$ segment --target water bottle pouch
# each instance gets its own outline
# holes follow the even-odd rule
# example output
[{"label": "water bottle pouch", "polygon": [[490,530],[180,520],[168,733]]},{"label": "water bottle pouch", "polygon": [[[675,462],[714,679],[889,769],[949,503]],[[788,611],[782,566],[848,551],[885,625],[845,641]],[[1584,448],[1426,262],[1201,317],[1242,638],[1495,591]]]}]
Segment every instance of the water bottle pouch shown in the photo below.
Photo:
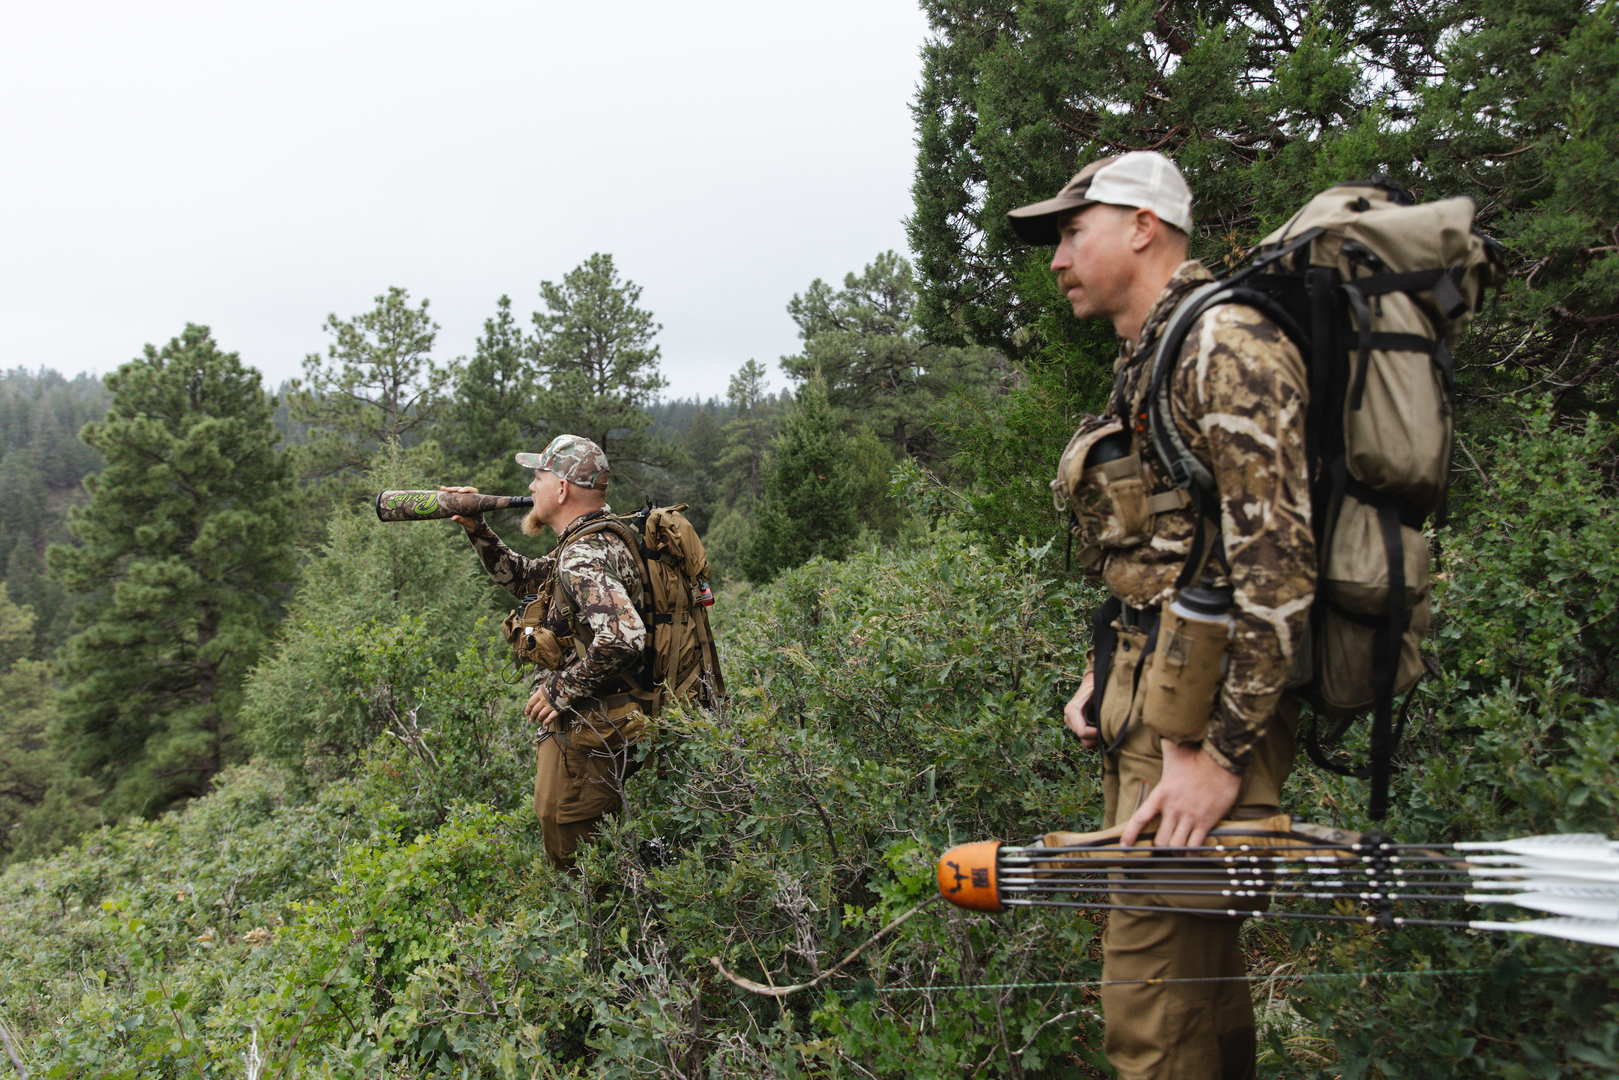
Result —
[{"label": "water bottle pouch", "polygon": [[1146,687],[1143,721],[1161,736],[1180,744],[1200,742],[1205,736],[1224,674],[1224,662],[1229,644],[1229,630],[1225,621],[1190,620],[1165,608],[1160,627],[1158,641],[1145,677]]},{"label": "water bottle pouch", "polygon": [[535,597],[529,597],[523,606],[509,613],[502,622],[502,635],[520,662],[532,663],[550,670],[561,670],[568,650],[572,650],[572,639],[559,637],[550,628],[539,625],[546,613],[546,604]]},{"label": "water bottle pouch", "polygon": [[1149,493],[1140,458],[1129,443],[1129,434],[1122,422],[1109,418],[1085,417],[1060,459],[1057,477],[1051,484],[1057,510],[1071,509],[1074,519],[1072,534],[1082,542],[1082,552],[1129,548],[1142,544],[1151,537],[1156,514],[1188,506],[1190,498],[1180,487],[1155,495]]}]

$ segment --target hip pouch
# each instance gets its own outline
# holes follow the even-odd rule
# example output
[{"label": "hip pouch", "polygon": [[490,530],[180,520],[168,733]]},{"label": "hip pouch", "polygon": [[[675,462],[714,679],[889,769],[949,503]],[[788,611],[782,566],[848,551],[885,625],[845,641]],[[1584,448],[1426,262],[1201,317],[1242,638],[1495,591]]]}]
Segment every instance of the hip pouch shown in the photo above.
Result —
[{"label": "hip pouch", "polygon": [[1103,746],[1110,752],[1116,750],[1133,725],[1141,720],[1144,696],[1139,693],[1139,684],[1145,663],[1150,661],[1153,638],[1149,628],[1126,624],[1121,620],[1115,620],[1111,626],[1116,639],[1109,665],[1105,686],[1096,688],[1101,698],[1096,721]]},{"label": "hip pouch", "polygon": [[1156,648],[1149,659],[1142,721],[1160,735],[1181,745],[1203,740],[1226,669],[1229,632],[1227,623],[1187,618],[1166,609],[1162,616]]},{"label": "hip pouch", "polygon": [[648,725],[648,719],[642,702],[630,694],[617,694],[604,699],[586,699],[567,720],[563,740],[568,745],[591,750],[620,751],[639,742]]},{"label": "hip pouch", "polygon": [[502,635],[520,662],[532,663],[550,670],[562,670],[566,653],[572,646],[572,639],[560,637],[549,628],[539,625],[546,613],[546,605],[540,602],[537,596],[526,596],[522,606],[507,615],[502,623]]},{"label": "hip pouch", "polygon": [[1055,508],[1072,512],[1071,534],[1081,540],[1080,562],[1088,571],[1099,568],[1105,550],[1129,548],[1142,544],[1151,537],[1156,514],[1182,508],[1190,502],[1187,493],[1180,488],[1149,496],[1140,458],[1131,447],[1130,437],[1121,420],[1086,416],[1059,461],[1057,478],[1051,482]]}]

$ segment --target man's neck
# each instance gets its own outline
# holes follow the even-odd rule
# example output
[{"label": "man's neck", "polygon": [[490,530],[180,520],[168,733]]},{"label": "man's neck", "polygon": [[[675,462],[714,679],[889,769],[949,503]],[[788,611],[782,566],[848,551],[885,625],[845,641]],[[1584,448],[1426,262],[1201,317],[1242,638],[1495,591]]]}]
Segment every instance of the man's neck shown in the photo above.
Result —
[{"label": "man's neck", "polygon": [[573,514],[566,523],[559,526],[552,526],[559,538],[565,534],[584,519],[596,514],[605,509],[605,505],[581,510]]},{"label": "man's neck", "polygon": [[1171,256],[1157,258],[1142,268],[1131,288],[1127,308],[1115,316],[1113,322],[1118,336],[1132,346],[1138,341],[1144,325],[1155,305],[1177,270],[1185,261],[1185,253],[1177,253]]}]

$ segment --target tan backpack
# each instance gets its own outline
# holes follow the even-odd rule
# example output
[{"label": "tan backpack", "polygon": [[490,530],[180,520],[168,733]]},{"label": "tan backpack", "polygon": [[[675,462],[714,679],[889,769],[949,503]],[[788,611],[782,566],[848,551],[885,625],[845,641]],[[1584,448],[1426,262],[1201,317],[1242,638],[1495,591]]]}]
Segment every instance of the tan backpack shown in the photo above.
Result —
[{"label": "tan backpack", "polygon": [[[692,699],[712,706],[723,693],[723,682],[707,608],[713,601],[707,585],[710,572],[704,549],[695,529],[682,513],[686,505],[655,508],[649,504],[635,514],[603,518],[566,537],[563,547],[593,533],[612,531],[637,555],[641,570],[641,591],[633,599],[650,636],[641,670],[625,673],[635,703],[646,716],[655,716],[668,701]],[[573,613],[559,580],[554,584],[554,599],[559,609]],[[588,641],[576,632],[568,642],[582,659],[588,649]]]},{"label": "tan backpack", "polygon": [[[1314,708],[1301,737],[1314,762],[1333,771],[1371,778],[1370,816],[1378,820],[1386,814],[1391,761],[1403,731],[1405,710],[1394,727],[1394,699],[1412,689],[1425,671],[1419,648],[1429,623],[1431,574],[1424,523],[1445,503],[1453,432],[1454,342],[1481,306],[1487,288],[1504,280],[1500,245],[1473,230],[1474,204],[1465,196],[1417,205],[1401,185],[1381,179],[1333,186],[1310,200],[1286,225],[1264,238],[1246,271],[1195,290],[1173,312],[1161,337],[1147,400],[1154,448],[1173,478],[1205,510],[1184,579],[1205,559],[1204,536],[1219,533],[1213,479],[1187,449],[1169,413],[1169,376],[1194,320],[1215,305],[1236,302],[1259,308],[1300,346],[1311,377],[1306,427],[1319,572],[1309,636],[1292,684],[1303,688]],[[1329,752],[1357,714],[1373,711],[1369,768],[1352,768]],[[1321,730],[1326,719],[1337,721],[1329,734]]]}]

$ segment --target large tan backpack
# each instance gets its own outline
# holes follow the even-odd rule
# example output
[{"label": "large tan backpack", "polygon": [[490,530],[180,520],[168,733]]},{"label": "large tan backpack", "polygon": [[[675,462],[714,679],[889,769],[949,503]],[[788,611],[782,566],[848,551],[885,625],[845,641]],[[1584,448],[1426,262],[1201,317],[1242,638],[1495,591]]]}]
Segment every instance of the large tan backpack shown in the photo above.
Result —
[{"label": "large tan backpack", "polygon": [[[707,608],[713,602],[708,592],[709,564],[696,530],[682,512],[687,505],[654,508],[649,504],[635,514],[603,518],[567,536],[564,545],[597,532],[612,531],[639,557],[642,588],[634,600],[648,631],[649,641],[641,668],[624,675],[640,713],[654,717],[668,701],[692,699],[712,706],[723,693],[723,682]],[[559,579],[554,586],[554,601],[561,610],[572,612]],[[589,643],[576,633],[570,643],[580,657],[584,656]]]},{"label": "large tan backpack", "polygon": [[[1405,723],[1394,726],[1394,701],[1414,687],[1425,671],[1419,645],[1429,626],[1431,573],[1424,523],[1445,503],[1453,433],[1454,343],[1478,310],[1488,287],[1505,278],[1499,244],[1473,230],[1474,204],[1465,196],[1417,205],[1403,187],[1386,179],[1333,186],[1310,200],[1286,225],[1264,238],[1247,270],[1194,291],[1175,309],[1161,338],[1147,401],[1153,446],[1173,478],[1215,516],[1211,535],[1218,536],[1218,499],[1206,498],[1215,481],[1187,449],[1169,413],[1169,375],[1194,320],[1215,305],[1236,302],[1259,308],[1298,344],[1309,368],[1310,398],[1306,429],[1320,575],[1310,621],[1311,644],[1292,680],[1311,700],[1313,716],[1300,734],[1313,761],[1333,771],[1371,778],[1370,816],[1378,820],[1386,814],[1390,765]],[[1358,713],[1373,711],[1369,767],[1353,768],[1330,752]],[[1200,567],[1210,529],[1201,517],[1193,558]]]}]

